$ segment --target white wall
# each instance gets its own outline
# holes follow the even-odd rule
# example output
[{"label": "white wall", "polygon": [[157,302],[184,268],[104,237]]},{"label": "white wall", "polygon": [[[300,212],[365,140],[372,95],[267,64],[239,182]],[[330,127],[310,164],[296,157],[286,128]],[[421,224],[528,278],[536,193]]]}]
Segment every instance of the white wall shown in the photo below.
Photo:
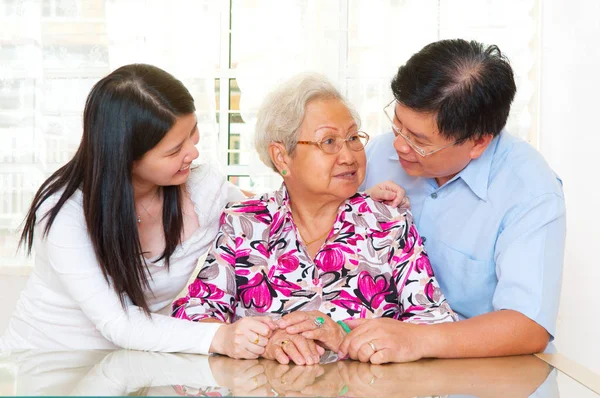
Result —
[{"label": "white wall", "polygon": [[600,169],[600,39],[600,2],[583,0],[543,0],[541,97],[540,150],[563,181],[567,207],[567,239],[563,282],[556,345],[559,352],[600,374],[600,302],[598,293],[600,286],[600,193],[597,180]]}]

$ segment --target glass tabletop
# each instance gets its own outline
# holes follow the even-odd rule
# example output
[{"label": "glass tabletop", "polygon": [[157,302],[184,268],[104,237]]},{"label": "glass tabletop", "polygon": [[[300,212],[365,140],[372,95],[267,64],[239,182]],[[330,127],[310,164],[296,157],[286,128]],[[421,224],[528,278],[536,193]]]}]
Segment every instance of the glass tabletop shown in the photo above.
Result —
[{"label": "glass tabletop", "polygon": [[440,360],[425,360],[404,364],[372,365],[348,360],[340,361],[333,357],[325,358],[322,364],[310,366],[281,365],[269,360],[236,360],[225,357],[184,354],[173,354],[121,350],[117,351],[76,351],[54,352],[27,351],[0,359],[0,395],[83,395],[212,396],[257,396],[334,397],[338,396],[359,397],[600,397],[587,387],[532,355],[498,358]]}]

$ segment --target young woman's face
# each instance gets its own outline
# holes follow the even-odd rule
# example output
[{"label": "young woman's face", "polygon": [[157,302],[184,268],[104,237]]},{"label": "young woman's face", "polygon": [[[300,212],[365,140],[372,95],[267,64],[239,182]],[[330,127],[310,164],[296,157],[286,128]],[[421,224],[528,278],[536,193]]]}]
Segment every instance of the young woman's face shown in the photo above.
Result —
[{"label": "young woman's face", "polygon": [[163,186],[180,185],[186,182],[190,173],[190,166],[193,160],[199,156],[199,153],[195,146],[199,141],[199,131],[198,133],[196,114],[191,114],[179,117],[174,125],[157,145],[143,155],[141,159],[134,162],[133,169],[133,180],[139,184],[147,185],[149,184]]}]

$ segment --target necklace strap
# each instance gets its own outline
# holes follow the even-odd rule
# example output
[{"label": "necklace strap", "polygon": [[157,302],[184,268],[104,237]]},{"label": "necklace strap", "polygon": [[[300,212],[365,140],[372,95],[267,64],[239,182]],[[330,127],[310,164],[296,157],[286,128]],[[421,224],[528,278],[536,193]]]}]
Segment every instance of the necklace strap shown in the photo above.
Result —
[{"label": "necklace strap", "polygon": [[329,234],[330,231],[328,230],[317,238],[313,240],[309,241],[306,240],[298,228],[298,233],[299,233],[306,246],[308,246],[318,241]]},{"label": "necklace strap", "polygon": [[[151,215],[147,208],[144,205],[140,200],[140,204],[144,210],[153,221],[157,221],[157,219]],[[156,191],[150,202],[148,206],[149,208],[153,204],[154,200],[158,195],[161,189],[160,186]],[[137,222],[140,223],[141,223],[141,218],[138,213],[137,218]]]}]

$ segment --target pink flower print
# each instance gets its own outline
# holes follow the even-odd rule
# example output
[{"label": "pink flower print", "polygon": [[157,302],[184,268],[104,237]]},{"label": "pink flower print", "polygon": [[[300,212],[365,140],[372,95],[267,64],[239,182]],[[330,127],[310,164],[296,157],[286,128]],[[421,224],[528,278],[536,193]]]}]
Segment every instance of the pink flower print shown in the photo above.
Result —
[{"label": "pink flower print", "polygon": [[235,246],[237,250],[243,243],[244,241],[245,240],[241,237],[236,237],[235,240]]},{"label": "pink flower print", "polygon": [[266,211],[266,205],[263,201],[259,200],[246,200],[237,205],[232,207],[231,210],[237,213],[258,213]]},{"label": "pink flower print", "polygon": [[270,226],[269,237],[271,237],[276,234],[280,232],[281,231],[279,231],[285,221],[285,217],[283,213],[279,211],[280,212],[276,212],[273,216],[272,222]]},{"label": "pink flower print", "polygon": [[354,234],[352,237],[347,239],[348,244],[353,246],[357,246],[358,242],[361,241],[365,240],[364,236],[360,234]]},{"label": "pink flower print", "polygon": [[262,273],[258,273],[246,284],[238,287],[238,289],[240,298],[245,308],[249,308],[254,307],[259,312],[266,312],[269,310],[272,303],[272,298],[275,294]]},{"label": "pink flower print", "polygon": [[386,294],[388,294],[389,284],[384,275],[378,275],[374,278],[366,271],[362,271],[358,276],[358,280],[357,285],[359,293],[364,299],[365,302],[373,309],[378,308],[379,306],[385,298]]},{"label": "pink flower print", "polygon": [[315,263],[320,270],[324,272],[338,272],[344,267],[346,260],[346,253],[353,255],[354,253],[352,250],[344,245],[337,243],[326,245],[326,248],[320,251],[315,258]]},{"label": "pink flower print", "polygon": [[266,211],[264,212],[255,214],[254,217],[254,219],[266,225],[270,225],[272,221],[272,218],[270,214]]},{"label": "pink flower print", "polygon": [[349,204],[354,207],[358,205],[358,208],[354,210],[356,211],[354,212],[363,213],[370,213],[372,212],[368,205],[367,201],[365,199],[362,195],[357,195],[349,199]]},{"label": "pink flower print", "polygon": [[368,204],[363,198],[363,200],[359,207],[358,208],[359,213],[372,213],[372,211],[368,205]]},{"label": "pink flower print", "polygon": [[217,300],[223,297],[224,295],[223,291],[218,288],[214,285],[209,283],[205,283],[202,279],[198,278],[188,287],[189,296],[194,298],[198,298],[211,301]]},{"label": "pink flower print", "polygon": [[421,305],[413,305],[408,307],[400,314],[399,319],[403,321],[421,313],[425,311],[425,307]]},{"label": "pink flower print", "polygon": [[390,232],[388,231],[373,231],[372,233],[372,237],[375,239],[383,239],[387,238],[390,234]]},{"label": "pink flower print", "polygon": [[424,271],[427,273],[428,277],[433,277],[434,275],[430,262],[427,256],[423,254],[417,258],[415,264],[415,270],[420,273]]},{"label": "pink flower print", "polygon": [[398,225],[398,220],[395,220],[387,222],[382,222],[380,223],[380,227],[384,232],[389,233],[390,230]]},{"label": "pink flower print", "polygon": [[254,219],[264,224],[270,224],[271,220],[271,216],[267,208],[267,204],[263,201],[259,199],[253,199],[251,200],[247,200],[237,205],[232,206],[229,210],[235,213],[248,213],[252,214]]},{"label": "pink flower print", "polygon": [[297,250],[294,249],[280,256],[277,261],[278,261],[277,269],[283,273],[290,273],[294,271],[298,268],[299,264],[299,259],[297,254]]},{"label": "pink flower print", "polygon": [[365,309],[360,299],[356,297],[351,295],[346,291],[341,291],[338,297],[332,300],[331,303],[342,308],[356,312],[361,314],[361,318],[365,318]]},{"label": "pink flower print", "polygon": [[255,249],[262,255],[265,257],[268,257],[268,250],[264,242],[262,240],[261,242],[255,245]]},{"label": "pink flower print", "polygon": [[430,302],[435,303],[436,301],[435,299],[434,301],[435,287],[432,279],[425,285],[424,291],[425,295]]},{"label": "pink flower print", "polygon": [[233,249],[228,245],[226,245],[225,248],[220,248],[219,253],[218,251],[217,257],[219,254],[221,258],[228,264],[232,266],[236,266],[236,253],[234,249]]},{"label": "pink flower print", "polygon": [[365,200],[363,196],[361,195],[356,195],[348,199],[349,204],[352,205],[357,205],[364,204],[365,202]]},{"label": "pink flower print", "polygon": [[402,252],[407,254],[412,255],[416,241],[416,236],[418,236],[415,225],[413,223],[410,227],[405,240],[405,245]]},{"label": "pink flower print", "polygon": [[189,297],[182,297],[178,299],[172,304],[173,311],[174,310],[175,311],[172,315],[173,317],[182,319],[186,320],[190,320],[186,312],[186,305],[189,301]]},{"label": "pink flower print", "polygon": [[244,244],[244,239],[240,237],[236,237],[234,243],[236,248],[232,248],[228,244],[225,249],[219,250],[219,254],[224,261],[228,264],[234,267],[237,263],[237,258],[247,258],[251,253],[251,249],[238,249]]},{"label": "pink flower print", "polygon": [[270,286],[275,290],[279,292],[286,297],[290,297],[293,292],[302,290],[301,286],[286,280],[284,276],[274,276],[275,268],[271,268],[269,275]]}]

